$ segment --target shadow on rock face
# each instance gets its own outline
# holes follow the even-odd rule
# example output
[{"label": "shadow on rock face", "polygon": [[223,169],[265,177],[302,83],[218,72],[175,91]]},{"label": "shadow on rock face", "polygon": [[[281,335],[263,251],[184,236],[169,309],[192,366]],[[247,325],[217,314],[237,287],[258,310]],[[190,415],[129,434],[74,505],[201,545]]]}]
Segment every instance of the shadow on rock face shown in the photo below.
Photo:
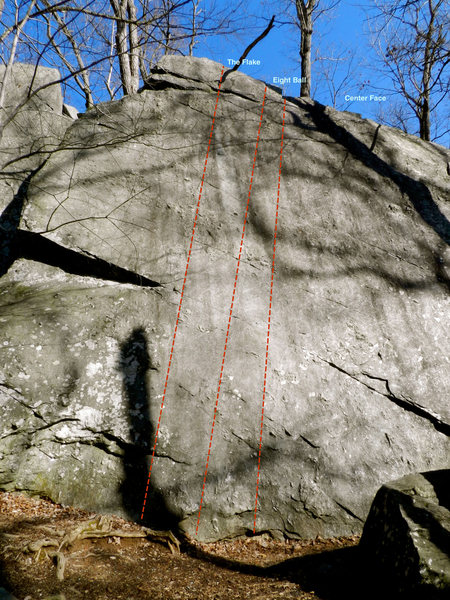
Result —
[{"label": "shadow on rock face", "polygon": [[15,251],[14,244],[29,184],[33,173],[31,173],[22,183],[13,199],[0,215],[0,278],[6,273],[17,257]]},{"label": "shadow on rock face", "polygon": [[122,373],[128,411],[129,435],[131,442],[124,447],[123,464],[125,477],[120,489],[124,508],[131,519],[157,529],[170,529],[175,528],[177,520],[168,508],[161,493],[152,486],[152,480],[150,482],[143,521],[141,516],[149,470],[150,461],[155,435],[155,430],[151,422],[150,413],[150,398],[148,380],[148,373],[152,368],[148,348],[146,334],[143,328],[136,328],[126,340],[121,344],[120,351],[119,368]]},{"label": "shadow on rock face", "polygon": [[425,184],[397,171],[373,152],[375,138],[370,149],[343,127],[334,122],[332,118],[328,113],[325,106],[318,103],[311,103],[308,108],[313,121],[319,130],[332,136],[337,143],[341,144],[357,159],[380,175],[391,179],[398,187],[399,191],[407,197],[414,208],[420,216],[437,234],[445,244],[450,245],[450,222],[433,199],[432,195]]},{"label": "shadow on rock face", "polygon": [[448,470],[441,470],[439,471],[434,471],[426,472],[422,474],[425,479],[433,486],[436,495],[436,499],[440,505],[450,511],[450,498],[449,475],[450,475]]}]

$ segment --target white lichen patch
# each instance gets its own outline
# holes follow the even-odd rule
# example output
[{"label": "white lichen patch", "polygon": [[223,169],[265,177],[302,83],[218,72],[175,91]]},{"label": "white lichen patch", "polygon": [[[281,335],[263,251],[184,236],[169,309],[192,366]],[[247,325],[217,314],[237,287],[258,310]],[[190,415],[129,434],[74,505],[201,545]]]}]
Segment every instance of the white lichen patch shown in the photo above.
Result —
[{"label": "white lichen patch", "polygon": [[97,346],[97,345],[95,341],[91,339],[87,339],[85,343],[86,347],[90,350],[95,350]]},{"label": "white lichen patch", "polygon": [[92,407],[85,406],[78,411],[77,416],[84,427],[89,427],[87,428],[93,429],[101,427],[102,421],[102,413],[98,410]]},{"label": "white lichen patch", "polygon": [[63,424],[57,432],[55,432],[55,436],[57,439],[66,440],[73,436],[74,432],[73,427],[71,429],[67,424]]},{"label": "white lichen patch", "polygon": [[171,434],[167,426],[162,425],[160,428],[159,433],[159,441],[161,444],[165,444],[169,443],[171,436]]},{"label": "white lichen patch", "polygon": [[102,363],[98,362],[94,363],[89,363],[86,368],[86,373],[88,377],[92,377],[96,375],[101,371],[103,367]]}]

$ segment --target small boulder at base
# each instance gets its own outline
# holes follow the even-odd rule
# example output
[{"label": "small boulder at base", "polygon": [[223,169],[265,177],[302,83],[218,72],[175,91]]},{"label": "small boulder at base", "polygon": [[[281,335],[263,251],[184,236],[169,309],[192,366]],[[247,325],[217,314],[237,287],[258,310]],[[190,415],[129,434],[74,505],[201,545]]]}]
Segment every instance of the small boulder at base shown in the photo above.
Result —
[{"label": "small boulder at base", "polygon": [[395,597],[421,598],[429,600],[450,598],[450,469],[416,474],[411,474],[382,486],[376,495],[364,528],[360,546],[372,576],[379,586],[392,593],[399,594]]}]

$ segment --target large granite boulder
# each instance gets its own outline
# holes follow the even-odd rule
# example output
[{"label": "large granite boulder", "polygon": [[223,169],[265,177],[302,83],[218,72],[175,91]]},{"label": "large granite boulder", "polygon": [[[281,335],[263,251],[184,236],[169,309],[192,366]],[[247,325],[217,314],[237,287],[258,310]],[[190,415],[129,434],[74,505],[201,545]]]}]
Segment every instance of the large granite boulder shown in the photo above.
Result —
[{"label": "large granite boulder", "polygon": [[364,552],[364,558],[381,590],[403,595],[429,599],[448,598],[450,591],[450,469],[419,474],[412,474],[382,486],[376,495],[363,530],[360,547]]},{"label": "large granite boulder", "polygon": [[[72,124],[57,150],[29,180],[18,233],[26,248],[0,281],[0,319],[4,342],[0,349],[0,488],[44,494],[60,502],[140,518],[156,428],[160,425],[145,517],[152,525],[175,524],[195,536],[247,199],[265,85],[236,71],[228,77],[220,93],[163,410],[161,404],[222,66],[206,59],[165,57],[141,93],[93,108]],[[439,146],[310,101],[287,98],[278,227],[256,530],[291,536],[341,535],[360,532],[376,490],[384,482],[409,472],[445,468],[450,458],[448,338],[450,251],[448,151]],[[284,101],[276,90],[267,89],[248,213],[197,539],[212,540],[253,530],[274,230]]]}]

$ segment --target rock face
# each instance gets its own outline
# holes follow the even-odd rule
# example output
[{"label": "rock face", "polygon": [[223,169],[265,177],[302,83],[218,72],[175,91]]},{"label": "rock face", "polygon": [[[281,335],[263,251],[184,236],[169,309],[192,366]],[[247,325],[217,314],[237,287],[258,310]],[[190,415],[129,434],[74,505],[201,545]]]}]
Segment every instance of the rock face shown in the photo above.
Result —
[{"label": "rock face", "polygon": [[[217,96],[222,66],[206,59],[165,57],[141,93],[93,108],[71,124],[55,151],[29,180],[21,214],[16,259],[0,282],[0,320],[4,340],[0,350],[0,487],[44,494],[59,502],[140,518],[156,431],[158,436],[144,518],[154,526],[176,525],[200,540],[211,540],[253,531],[266,351],[273,244],[283,122],[283,97],[267,88],[254,167],[265,85],[238,72],[229,75]],[[313,102],[287,98],[285,121],[256,529],[291,536],[341,535],[359,532],[380,484],[409,472],[445,468],[450,458],[449,359],[448,337],[450,253],[447,150],[348,113],[340,113]],[[237,279],[236,271],[250,183],[250,201]],[[199,197],[199,214],[192,243],[191,236]],[[187,256],[193,243],[184,290]],[[205,164],[214,113],[214,127]],[[171,352],[178,313],[177,336]]]},{"label": "rock face", "polygon": [[[59,86],[48,86],[61,77],[56,69],[40,67],[36,70],[34,65],[14,64],[6,84],[4,102],[0,112],[0,212],[0,275],[3,275],[13,261],[14,241],[15,233],[18,228],[29,178],[34,171],[42,166],[51,153],[55,151],[61,142],[66,129],[73,121],[62,115],[62,94]],[[4,85],[5,67],[0,65],[0,84]]]},{"label": "rock face", "polygon": [[[1,182],[8,174],[10,186],[15,182],[19,185],[24,181],[18,177],[27,169],[31,170],[44,162],[48,152],[54,151],[61,141],[65,130],[72,121],[63,116],[63,106],[61,88],[50,84],[60,78],[58,71],[50,68],[40,67],[35,71],[34,65],[14,64],[6,84],[4,104],[0,111],[0,150]],[[5,67],[0,65],[0,84],[4,84]],[[3,192],[0,205],[2,209],[6,206]]]},{"label": "rock face", "polygon": [[367,563],[374,569],[377,581],[392,592],[401,593],[429,599],[448,598],[450,587],[450,470],[409,475],[382,486],[375,498],[363,531],[360,546],[364,551]]},{"label": "rock face", "polygon": [[74,107],[70,105],[64,104],[63,105],[63,114],[71,118],[72,119],[77,119],[78,117],[78,110]]},{"label": "rock face", "polygon": [[[5,98],[3,105],[3,110],[10,112],[18,108],[26,108],[26,110],[37,110],[40,112],[50,111],[57,115],[62,115],[63,103],[61,90],[59,86],[51,85],[60,78],[59,72],[55,69],[43,67],[36,69],[35,65],[27,64],[15,63],[12,68],[10,78],[7,84]],[[0,81],[3,85],[6,70],[5,66],[0,65]]]}]

